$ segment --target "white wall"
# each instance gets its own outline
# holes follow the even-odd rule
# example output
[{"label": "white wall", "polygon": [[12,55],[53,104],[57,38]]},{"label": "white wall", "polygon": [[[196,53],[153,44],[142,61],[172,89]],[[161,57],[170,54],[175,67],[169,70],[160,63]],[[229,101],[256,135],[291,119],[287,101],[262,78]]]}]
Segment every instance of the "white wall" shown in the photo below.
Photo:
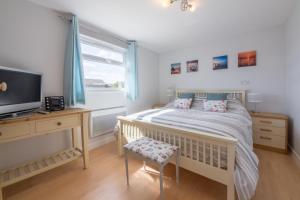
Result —
[{"label": "white wall", "polygon": [[[66,24],[58,18],[55,12],[26,1],[14,0],[0,0],[0,65],[10,67],[26,69],[42,73],[43,77],[44,95],[62,95],[63,91],[63,72],[64,58],[66,39],[68,29]],[[0,169],[27,160],[37,159],[42,156],[62,149],[69,145],[71,139],[65,134],[53,134],[4,144],[0,144]],[[139,78],[140,82],[140,98],[136,103],[129,103],[129,111],[132,112],[145,108],[149,108],[158,98],[157,92],[158,78],[155,79],[158,70],[157,66],[158,60],[158,56],[152,52],[140,47],[138,51]]]},{"label": "white wall", "polygon": [[[178,88],[228,88],[226,89],[234,88],[249,89],[250,91],[263,93],[265,102],[257,106],[258,111],[265,111],[285,113],[285,75],[286,71],[285,64],[285,54],[284,27],[281,26],[258,32],[244,35],[223,41],[218,41],[211,43],[199,45],[195,44],[195,47],[173,51],[160,55],[159,59],[160,91],[160,98],[161,102],[166,102],[167,98],[165,95],[166,88],[170,86],[175,86]],[[237,68],[237,53],[241,51],[248,51],[251,50],[257,50],[257,67]],[[227,54],[229,59],[229,69],[212,71],[212,57],[219,56]],[[195,59],[199,59],[199,72],[190,73],[186,73],[186,61]],[[181,62],[182,75],[170,75],[170,63]],[[248,85],[241,84],[244,81],[249,81]],[[249,107],[253,110],[253,104]]]},{"label": "white wall", "polygon": [[286,41],[287,47],[286,45],[287,65],[287,74],[286,78],[287,82],[287,98],[288,112],[290,119],[291,124],[290,129],[290,142],[291,146],[295,149],[299,156],[300,154],[300,107],[299,103],[300,95],[300,77],[299,79],[300,71],[300,66],[299,62],[300,54],[300,3],[298,0],[296,5],[292,14],[287,23]]}]

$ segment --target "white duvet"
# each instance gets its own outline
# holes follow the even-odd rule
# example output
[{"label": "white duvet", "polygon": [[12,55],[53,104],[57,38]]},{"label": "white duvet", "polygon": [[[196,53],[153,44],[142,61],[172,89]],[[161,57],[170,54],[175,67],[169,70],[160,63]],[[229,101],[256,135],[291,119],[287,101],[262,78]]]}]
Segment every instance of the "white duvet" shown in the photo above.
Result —
[{"label": "white duvet", "polygon": [[208,132],[219,135],[236,138],[238,142],[236,150],[236,162],[234,178],[237,193],[240,200],[248,200],[252,198],[255,193],[255,191],[259,176],[258,169],[258,159],[253,151],[252,130],[252,121],[250,116],[246,109],[238,102],[230,101],[228,103],[228,111],[225,113],[209,112],[205,112],[200,109],[192,109],[184,110],[180,109],[168,108],[149,110],[128,116],[129,118],[158,123],[179,127],[193,129]]}]

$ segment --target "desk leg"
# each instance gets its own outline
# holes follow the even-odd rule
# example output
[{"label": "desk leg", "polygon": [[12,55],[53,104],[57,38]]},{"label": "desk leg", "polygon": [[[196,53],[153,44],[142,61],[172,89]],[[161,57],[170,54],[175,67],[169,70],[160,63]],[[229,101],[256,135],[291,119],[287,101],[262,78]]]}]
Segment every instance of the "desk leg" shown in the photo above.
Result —
[{"label": "desk leg", "polygon": [[0,185],[0,200],[3,200],[2,191],[2,187]]},{"label": "desk leg", "polygon": [[78,128],[72,128],[72,146],[74,149],[78,149],[79,148],[78,141]]},{"label": "desk leg", "polygon": [[89,166],[89,153],[88,149],[89,131],[89,113],[83,113],[82,116],[82,127],[81,131],[82,141],[82,149],[83,155],[84,169],[87,169]]}]

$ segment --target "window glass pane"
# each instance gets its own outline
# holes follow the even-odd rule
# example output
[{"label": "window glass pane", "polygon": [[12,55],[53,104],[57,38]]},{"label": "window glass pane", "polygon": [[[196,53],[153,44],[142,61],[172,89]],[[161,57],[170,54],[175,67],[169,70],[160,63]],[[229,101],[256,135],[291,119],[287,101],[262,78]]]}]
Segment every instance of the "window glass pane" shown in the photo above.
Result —
[{"label": "window glass pane", "polygon": [[102,58],[107,59],[113,60],[118,62],[123,63],[123,55],[122,53],[107,49],[90,45],[83,43],[81,43],[81,49],[83,54],[91,55],[94,56]]},{"label": "window glass pane", "polygon": [[125,74],[125,67],[123,66],[108,64],[100,63],[92,61],[84,60],[83,63],[84,73],[87,87],[91,87],[112,88],[124,88]]}]

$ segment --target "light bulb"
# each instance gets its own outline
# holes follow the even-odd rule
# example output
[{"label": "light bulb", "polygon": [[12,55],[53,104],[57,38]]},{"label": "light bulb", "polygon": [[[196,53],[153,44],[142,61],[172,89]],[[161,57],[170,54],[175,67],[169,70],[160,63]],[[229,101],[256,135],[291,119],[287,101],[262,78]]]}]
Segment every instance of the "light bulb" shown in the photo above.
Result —
[{"label": "light bulb", "polygon": [[196,10],[196,6],[192,5],[191,5],[189,9],[190,12],[194,12]]},{"label": "light bulb", "polygon": [[170,4],[170,0],[162,0],[162,6],[165,7],[169,7],[171,3]]}]

